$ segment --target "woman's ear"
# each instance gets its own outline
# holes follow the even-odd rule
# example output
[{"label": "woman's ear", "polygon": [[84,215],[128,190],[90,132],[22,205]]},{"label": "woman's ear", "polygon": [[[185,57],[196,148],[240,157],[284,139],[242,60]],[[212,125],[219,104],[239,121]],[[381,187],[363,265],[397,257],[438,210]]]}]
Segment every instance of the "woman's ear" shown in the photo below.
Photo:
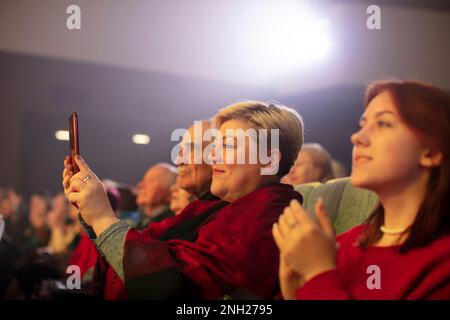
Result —
[{"label": "woman's ear", "polygon": [[421,166],[426,167],[424,168],[436,167],[441,165],[443,160],[443,156],[442,152],[436,149],[425,149],[422,153],[420,158],[420,162]]},{"label": "woman's ear", "polygon": [[260,171],[261,175],[274,175],[278,174],[280,162],[281,160],[281,154],[280,150],[276,149],[270,150],[269,161],[267,164],[263,164],[261,167]]}]

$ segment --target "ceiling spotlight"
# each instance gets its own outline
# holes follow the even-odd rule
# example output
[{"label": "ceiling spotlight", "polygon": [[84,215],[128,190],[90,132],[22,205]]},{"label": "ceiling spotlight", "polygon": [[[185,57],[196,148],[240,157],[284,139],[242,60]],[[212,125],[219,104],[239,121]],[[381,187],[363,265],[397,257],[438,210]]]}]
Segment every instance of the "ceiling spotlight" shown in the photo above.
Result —
[{"label": "ceiling spotlight", "polygon": [[138,144],[142,144],[144,145],[149,144],[150,140],[150,137],[148,135],[144,134],[134,134],[132,137],[132,139],[133,143]]},{"label": "ceiling spotlight", "polygon": [[69,131],[65,130],[59,130],[55,132],[55,137],[57,140],[64,141],[69,141]]},{"label": "ceiling spotlight", "polygon": [[296,1],[271,1],[258,3],[258,6],[253,6],[251,11],[243,13],[239,25],[241,41],[241,59],[244,59],[244,65],[257,74],[263,74],[270,75],[296,73],[300,69],[322,60],[327,57],[331,49],[331,29],[329,20],[317,14],[303,3]]}]

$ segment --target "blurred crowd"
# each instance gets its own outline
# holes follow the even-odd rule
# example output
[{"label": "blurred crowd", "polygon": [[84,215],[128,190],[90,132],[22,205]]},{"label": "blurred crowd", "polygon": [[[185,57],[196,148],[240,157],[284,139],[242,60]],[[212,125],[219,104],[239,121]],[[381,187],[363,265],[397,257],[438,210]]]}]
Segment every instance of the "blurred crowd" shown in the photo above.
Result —
[{"label": "blurred crowd", "polygon": [[[78,290],[77,295],[91,298],[95,281],[95,268],[101,258],[80,224],[78,209],[69,203],[63,192],[52,195],[51,193],[34,193],[28,200],[11,188],[0,187],[0,215],[3,221],[0,246],[0,297],[7,299],[53,299],[66,296],[67,266],[75,264],[80,266],[83,290]],[[157,163],[149,168],[136,186],[126,185],[107,179],[103,180],[111,206],[119,218],[135,228],[143,230],[152,222],[158,222],[178,214],[197,197],[180,187],[177,168],[167,163]],[[324,182],[330,179],[347,176],[348,173],[343,165],[331,157],[328,151],[316,142],[304,145],[289,173],[281,181],[285,183],[295,185],[317,181]]]}]

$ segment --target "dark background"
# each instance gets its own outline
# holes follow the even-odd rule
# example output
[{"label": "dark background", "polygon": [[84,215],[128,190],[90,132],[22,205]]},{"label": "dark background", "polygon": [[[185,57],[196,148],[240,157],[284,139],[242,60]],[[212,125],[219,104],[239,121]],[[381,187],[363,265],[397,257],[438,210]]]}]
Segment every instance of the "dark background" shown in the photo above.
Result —
[{"label": "dark background", "polygon": [[[160,161],[171,162],[170,153],[175,143],[169,140],[173,129],[188,127],[193,121],[210,117],[220,108],[230,103],[244,99],[278,100],[295,108],[305,119],[305,141],[319,141],[339,160],[349,165],[351,156],[350,134],[355,130],[362,108],[363,87],[355,88],[334,88],[278,98],[271,90],[237,86],[216,82],[108,67],[33,57],[23,55],[0,53],[0,86],[2,90],[2,104],[11,107],[1,116],[0,125],[2,129],[2,153],[15,148],[18,158],[2,157],[3,177],[20,176],[15,187],[28,194],[37,190],[59,191],[62,162],[69,149],[68,142],[55,140],[54,135],[56,130],[67,129],[69,113],[75,111],[79,114],[80,150],[85,159],[99,176],[126,183],[137,183],[149,165]],[[147,145],[136,145],[131,142],[132,133],[149,133],[152,141]]]}]

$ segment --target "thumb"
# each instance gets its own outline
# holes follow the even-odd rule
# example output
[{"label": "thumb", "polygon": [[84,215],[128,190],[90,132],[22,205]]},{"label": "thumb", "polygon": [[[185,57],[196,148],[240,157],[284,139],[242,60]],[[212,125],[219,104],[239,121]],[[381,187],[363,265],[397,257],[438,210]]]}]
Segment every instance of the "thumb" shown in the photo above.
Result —
[{"label": "thumb", "polygon": [[315,208],[317,219],[322,229],[325,233],[325,234],[331,238],[335,238],[335,231],[332,223],[327,213],[325,208],[323,199],[320,197],[316,203]]},{"label": "thumb", "polygon": [[84,160],[80,155],[78,155],[75,157],[75,161],[78,166],[81,172],[82,171],[91,171],[89,167]]}]

